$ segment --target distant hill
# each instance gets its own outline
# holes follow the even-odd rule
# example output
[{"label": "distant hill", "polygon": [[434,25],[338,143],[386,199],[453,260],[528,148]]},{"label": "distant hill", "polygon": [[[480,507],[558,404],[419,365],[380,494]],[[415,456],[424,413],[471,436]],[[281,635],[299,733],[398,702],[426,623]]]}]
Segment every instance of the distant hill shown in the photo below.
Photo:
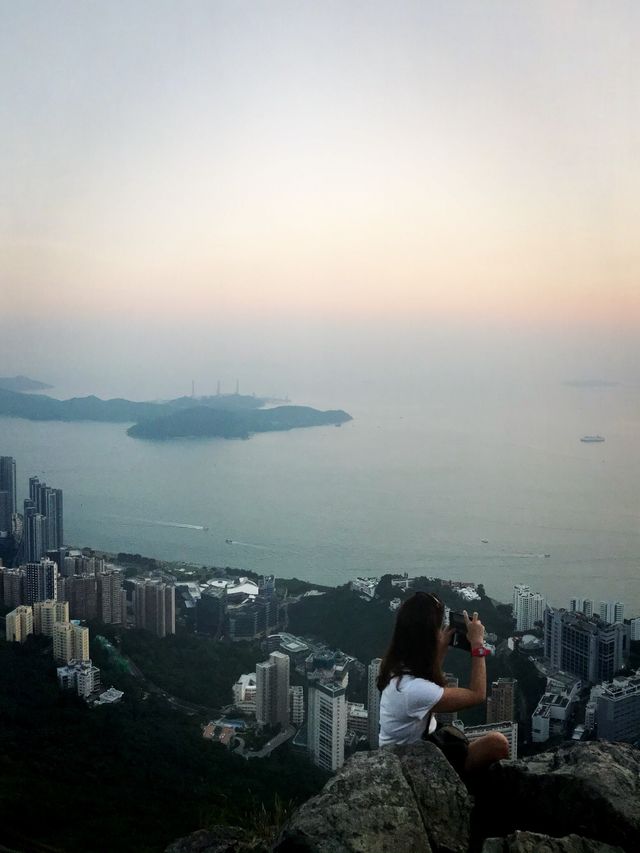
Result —
[{"label": "distant hill", "polygon": [[184,397],[162,403],[150,402],[137,402],[119,398],[103,400],[93,395],[65,400],[58,400],[48,396],[18,393],[0,388],[0,415],[5,415],[35,420],[76,421],[82,420],[129,423],[156,418],[186,408],[203,407],[229,410],[258,408],[264,404],[264,399],[250,396],[233,395],[198,398]]},{"label": "distant hill", "polygon": [[11,377],[0,377],[0,389],[3,389],[16,392],[26,392],[44,390],[50,389],[52,386],[38,380],[34,380],[22,375]]},{"label": "distant hill", "polygon": [[203,437],[248,438],[252,433],[288,430],[296,428],[326,425],[339,425],[352,419],[350,415],[341,410],[321,411],[308,407],[296,406],[287,406],[249,411],[222,411],[201,406],[197,408],[191,408],[148,421],[144,421],[129,428],[128,433],[132,438],[165,439],[184,437]]}]

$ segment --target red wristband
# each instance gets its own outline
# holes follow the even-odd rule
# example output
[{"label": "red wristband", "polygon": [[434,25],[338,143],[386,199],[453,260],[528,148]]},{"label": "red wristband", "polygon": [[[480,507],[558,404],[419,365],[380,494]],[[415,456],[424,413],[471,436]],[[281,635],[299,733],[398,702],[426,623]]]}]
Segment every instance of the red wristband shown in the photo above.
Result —
[{"label": "red wristband", "polygon": [[481,646],[483,647],[471,648],[471,655],[475,657],[486,657],[490,655],[491,651],[487,647]]}]

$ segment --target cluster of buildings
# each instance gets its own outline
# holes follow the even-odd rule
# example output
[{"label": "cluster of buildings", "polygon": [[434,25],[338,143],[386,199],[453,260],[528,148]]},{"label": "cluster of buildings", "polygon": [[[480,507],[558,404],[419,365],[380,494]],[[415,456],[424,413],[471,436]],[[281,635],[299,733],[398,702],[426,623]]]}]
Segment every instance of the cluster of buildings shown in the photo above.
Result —
[{"label": "cluster of buildings", "polygon": [[57,677],[60,688],[64,690],[71,690],[84,699],[101,704],[116,701],[123,696],[122,691],[116,691],[113,687],[103,693],[101,689],[100,670],[91,661],[89,647],[89,629],[77,620],[69,619],[69,602],[52,599],[35,600],[31,605],[20,605],[6,616],[5,631],[7,641],[24,643],[29,635],[42,635],[51,639],[53,660],[58,664]]},{"label": "cluster of buildings", "polygon": [[61,489],[50,487],[36,476],[29,478],[29,497],[24,501],[23,513],[18,513],[16,466],[15,458],[7,456],[0,456],[0,540],[3,555],[9,553],[9,546],[19,548],[19,559],[25,562],[37,562],[51,550],[56,549],[62,545],[64,540],[63,507],[63,494]]},{"label": "cluster of buildings", "polygon": [[201,584],[193,582],[182,583],[178,582],[176,588],[183,600],[187,614],[192,614],[193,626],[197,632],[217,639],[225,637],[234,641],[249,640],[268,636],[283,626],[287,607],[277,593],[274,575],[260,577],[257,583],[247,577],[215,578]]},{"label": "cluster of buildings", "polygon": [[[299,730],[295,743],[306,748],[312,759],[319,766],[332,772],[344,764],[345,745],[359,737],[369,737],[369,716],[365,705],[347,702],[347,690],[350,669],[361,666],[355,659],[322,646],[312,647],[303,640],[286,633],[270,634],[265,643],[269,656],[267,660],[257,664],[255,673],[242,675],[233,687],[234,703],[238,710],[254,714],[259,725],[293,726]],[[295,672],[303,683],[291,685],[291,675]]]},{"label": "cluster of buildings", "polygon": [[31,605],[21,605],[6,615],[5,628],[7,642],[25,642],[28,636],[35,634],[52,638],[52,651],[55,660],[67,662],[75,658],[82,660],[89,659],[89,629],[76,620],[70,620],[68,602],[62,602],[50,599],[36,601]]},{"label": "cluster of buildings", "polygon": [[83,621],[97,620],[105,624],[130,625],[148,630],[160,637],[175,633],[175,587],[161,578],[148,578],[125,580],[122,571],[108,565],[100,558],[84,556],[78,553],[68,555],[63,547],[36,561],[13,568],[0,567],[0,603],[6,607],[30,606],[37,602],[48,600],[67,603],[70,618]]},{"label": "cluster of buildings", "polygon": [[[34,476],[29,479],[29,496],[24,502],[23,513],[18,512],[16,466],[14,457],[0,456],[0,603],[6,607],[30,606],[39,601],[50,600],[68,603],[70,619],[85,621],[97,620],[103,623],[129,625],[149,630],[160,637],[175,633],[175,586],[159,577],[125,580],[122,571],[105,563],[104,559],[68,550],[64,545],[63,494],[61,489],[51,487]],[[3,557],[8,559],[9,567],[1,565]]]},{"label": "cluster of buildings", "polygon": [[[89,629],[83,622],[94,620],[107,624],[134,625],[151,631],[161,637],[175,632],[175,587],[159,578],[125,580],[122,571],[105,563],[104,559],[68,550],[64,545],[63,491],[49,486],[35,477],[29,478],[29,496],[24,502],[24,513],[17,512],[16,467],[13,457],[2,456],[0,460],[0,605],[10,609],[5,618],[5,633],[7,641],[24,643],[30,635],[41,635],[51,639],[53,659],[58,664],[57,675],[61,689],[72,690],[87,700],[101,704],[118,701],[123,694],[113,688],[101,691],[100,670],[91,662],[89,648]],[[3,566],[1,556],[8,556],[15,567]]]},{"label": "cluster of buildings", "polygon": [[[620,675],[629,659],[630,642],[640,640],[640,618],[625,620],[623,602],[572,598],[568,608],[556,608],[546,605],[541,618],[533,620],[543,626],[543,661],[538,665],[546,677],[546,688],[533,713],[531,723],[532,741],[541,743],[555,736],[568,736],[572,731],[574,739],[593,737],[609,740],[640,741],[640,671],[630,675]],[[531,594],[529,589],[520,585],[514,589],[514,616],[516,616],[516,600],[525,601]],[[516,617],[518,630],[527,630],[529,625],[520,626]],[[526,613],[526,605],[520,603],[521,615]],[[536,604],[535,615],[540,615]],[[575,723],[584,716],[584,722]]]},{"label": "cluster of buildings", "polygon": [[617,601],[600,601],[597,610],[594,600],[588,599],[573,598],[570,601],[569,611],[581,613],[588,618],[598,613],[600,619],[606,622],[615,624],[624,622],[624,603]]},{"label": "cluster of buildings", "polygon": [[[528,584],[515,584],[513,594],[513,617],[516,623],[516,631],[521,632],[531,630],[538,624],[542,623],[548,606],[546,598],[539,592],[534,592]],[[580,613],[588,618],[597,615],[601,621],[612,624],[624,624],[624,603],[617,601],[600,601],[597,606],[595,601],[591,599],[572,598],[568,610],[572,613]],[[631,621],[634,625],[634,639],[640,639],[640,618]]]},{"label": "cluster of buildings", "polygon": [[[242,675],[233,687],[234,707],[246,714],[254,714],[259,725],[291,725],[298,729],[294,744],[306,749],[316,766],[334,772],[344,764],[346,752],[365,739],[373,750],[379,746],[379,721],[380,695],[376,684],[382,659],[374,658],[366,668],[355,659],[322,646],[313,647],[303,640],[286,633],[268,636],[266,647],[270,651],[268,659],[256,666],[256,672]],[[512,679],[500,679],[493,684],[487,712],[487,725],[465,728],[455,713],[438,715],[440,722],[452,723],[463,729],[471,741],[489,730],[503,732],[509,740],[512,757],[517,757],[518,726],[514,719],[515,700],[517,682]],[[348,702],[349,673],[358,669],[367,679],[367,703]],[[296,672],[303,684],[291,685],[291,675]],[[457,686],[457,678],[447,675],[448,686]]]},{"label": "cluster of buildings", "polygon": [[[362,577],[358,576],[350,582],[351,589],[359,594],[364,600],[371,600],[375,598],[378,585],[380,581],[380,577]],[[450,580],[441,581],[443,585],[453,590],[463,599],[468,602],[479,600],[480,596],[477,590],[477,584],[469,581],[461,581]],[[406,571],[402,576],[391,578],[391,586],[396,588],[400,591],[408,591],[414,584],[417,578],[410,578]],[[390,608],[393,612],[398,609],[402,602],[402,598],[398,597],[390,600]]]},{"label": "cluster of buildings", "polygon": [[107,624],[123,624],[126,620],[126,596],[123,586],[122,571],[106,566],[104,560],[80,555],[67,555],[65,548],[50,551],[36,562],[29,562],[14,568],[0,567],[0,600],[6,606],[30,605],[35,601],[49,598],[68,602],[72,618],[87,620],[98,619]]}]

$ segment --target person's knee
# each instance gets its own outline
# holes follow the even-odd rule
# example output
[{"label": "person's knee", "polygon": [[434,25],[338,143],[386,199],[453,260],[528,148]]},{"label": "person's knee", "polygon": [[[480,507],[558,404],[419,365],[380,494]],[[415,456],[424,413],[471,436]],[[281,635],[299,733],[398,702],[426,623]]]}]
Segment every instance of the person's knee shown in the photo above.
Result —
[{"label": "person's knee", "polygon": [[498,732],[493,732],[488,735],[491,740],[491,749],[496,761],[508,758],[510,749],[509,741],[504,735]]}]

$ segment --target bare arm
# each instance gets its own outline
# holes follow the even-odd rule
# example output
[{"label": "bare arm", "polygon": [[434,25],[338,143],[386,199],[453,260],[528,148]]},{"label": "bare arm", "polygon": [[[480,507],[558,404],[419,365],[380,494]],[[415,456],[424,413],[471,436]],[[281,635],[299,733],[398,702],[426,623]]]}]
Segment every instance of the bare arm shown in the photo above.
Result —
[{"label": "bare arm", "polygon": [[[480,704],[486,700],[486,663],[484,657],[472,657],[470,684],[468,688],[444,688],[443,696],[433,709],[436,712],[441,711],[445,712],[461,710]],[[473,613],[473,618],[469,619],[465,610],[465,617],[467,621],[467,635],[472,648],[478,648],[483,645],[484,627],[480,621],[477,613]]]}]

